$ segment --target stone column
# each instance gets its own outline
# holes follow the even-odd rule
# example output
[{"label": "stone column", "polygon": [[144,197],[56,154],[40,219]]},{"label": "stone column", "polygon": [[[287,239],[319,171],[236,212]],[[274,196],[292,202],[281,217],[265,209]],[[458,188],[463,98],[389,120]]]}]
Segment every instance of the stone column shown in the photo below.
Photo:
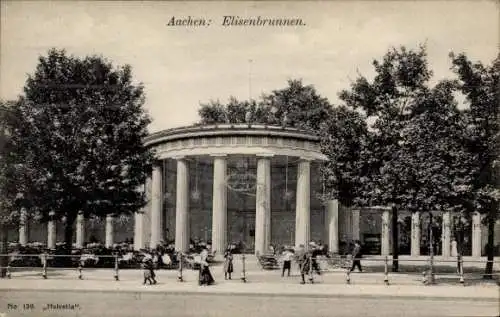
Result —
[{"label": "stone column", "polygon": [[495,246],[496,246],[500,245],[500,219],[496,221],[494,228],[494,238]]},{"label": "stone column", "polygon": [[177,158],[177,173],[176,206],[176,217],[175,240],[175,251],[187,252],[189,249],[189,238],[190,234],[189,229],[189,175],[188,162],[183,158]]},{"label": "stone column", "polygon": [[114,217],[111,213],[106,216],[105,235],[105,246],[106,248],[110,248],[113,246],[114,242]]},{"label": "stone column", "polygon": [[142,212],[136,212],[134,215],[134,221],[135,219],[134,226],[134,250],[140,250],[140,249],[144,248],[144,241],[143,237],[144,233],[143,231],[143,227],[144,219],[143,221],[144,213]]},{"label": "stone column", "polygon": [[84,214],[80,212],[77,216],[76,221],[76,248],[82,248],[84,247],[85,239],[85,225]]},{"label": "stone column", "polygon": [[358,209],[353,209],[351,210],[352,224],[351,222],[352,228],[352,239],[355,240],[361,240],[360,235],[360,210]]},{"label": "stone column", "polygon": [[482,252],[481,251],[481,215],[477,212],[475,212],[472,217],[472,256],[475,257],[480,257]]},{"label": "stone column", "polygon": [[457,257],[458,255],[457,245],[457,241],[456,240],[452,240],[451,245],[451,257]]},{"label": "stone column", "polygon": [[450,257],[451,255],[451,213],[448,211],[444,211],[442,217],[442,256],[445,257]]},{"label": "stone column", "polygon": [[417,211],[412,213],[411,218],[411,256],[420,256],[420,244],[421,240],[420,219],[420,212]]},{"label": "stone column", "polygon": [[151,183],[152,181],[151,196],[151,231],[150,248],[153,249],[157,247],[161,240],[162,234],[162,205],[163,207],[162,198],[162,168],[159,162],[155,162],[157,163],[153,167],[152,176]]},{"label": "stone column", "polygon": [[302,244],[307,248],[310,240],[310,161],[301,159],[298,164],[297,173],[296,207],[296,222],[295,243],[296,247]]},{"label": "stone column", "polygon": [[269,249],[271,234],[271,156],[258,156],[257,165],[256,195],[255,240],[255,254],[264,254]]},{"label": "stone column", "polygon": [[55,249],[56,245],[56,222],[54,218],[55,214],[54,212],[50,212],[49,215],[50,219],[47,224],[47,230],[48,234],[47,241],[47,248],[50,249]]},{"label": "stone column", "polygon": [[339,215],[338,208],[339,207],[338,200],[328,200],[327,205],[327,222],[326,220],[327,227],[327,241],[329,249],[329,252],[336,254],[340,253],[339,252],[339,223],[338,219]]},{"label": "stone column", "polygon": [[29,237],[28,236],[28,221],[27,212],[25,208],[21,209],[20,219],[19,232],[19,243],[21,246],[25,246],[28,242]]},{"label": "stone column", "polygon": [[148,175],[143,186],[137,190],[144,192],[146,203],[139,211],[135,213],[134,218],[134,250],[139,250],[145,248],[149,243],[149,235],[150,223],[147,223],[146,221],[150,214],[151,208],[150,209],[151,199],[151,177],[152,176]]},{"label": "stone column", "polygon": [[353,217],[351,208],[345,206],[339,205],[339,226],[340,240],[347,243],[353,240]]},{"label": "stone column", "polygon": [[212,214],[212,250],[216,251],[216,256],[219,258],[224,255],[224,251],[227,247],[227,190],[226,183],[227,161],[225,156],[218,156],[214,158],[213,173],[213,191]]},{"label": "stone column", "polygon": [[382,215],[382,222],[381,243],[381,255],[389,255],[390,253],[390,224],[391,226],[390,219],[390,210],[383,210]]}]

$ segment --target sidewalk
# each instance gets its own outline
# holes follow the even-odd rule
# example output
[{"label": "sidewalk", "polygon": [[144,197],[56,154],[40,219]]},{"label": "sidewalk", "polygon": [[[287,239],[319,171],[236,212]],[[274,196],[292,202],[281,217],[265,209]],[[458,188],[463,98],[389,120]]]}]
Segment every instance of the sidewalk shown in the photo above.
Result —
[{"label": "sidewalk", "polygon": [[240,274],[233,274],[233,280],[224,280],[223,275],[216,266],[212,271],[217,285],[206,287],[197,286],[197,271],[187,270],[183,272],[184,282],[179,282],[177,278],[178,272],[161,270],[157,272],[159,284],[150,286],[142,286],[142,270],[119,270],[120,281],[115,281],[113,277],[113,270],[87,270],[82,272],[83,280],[77,279],[78,273],[74,270],[48,270],[48,279],[42,279],[40,271],[22,272],[13,272],[12,279],[0,279],[0,293],[11,290],[24,291],[34,290],[41,291],[98,292],[152,292],[206,294],[261,296],[346,297],[424,298],[429,299],[471,299],[491,301],[498,301],[500,289],[497,285],[490,283],[483,283],[464,286],[457,283],[439,283],[435,285],[423,285],[420,279],[413,275],[402,274],[389,276],[390,285],[385,285],[383,281],[383,274],[377,273],[351,274],[351,284],[345,284],[345,274],[327,273],[320,276],[315,276],[315,284],[299,285],[300,278],[296,276],[281,278],[278,271],[262,271],[248,272],[246,284],[240,280]]}]

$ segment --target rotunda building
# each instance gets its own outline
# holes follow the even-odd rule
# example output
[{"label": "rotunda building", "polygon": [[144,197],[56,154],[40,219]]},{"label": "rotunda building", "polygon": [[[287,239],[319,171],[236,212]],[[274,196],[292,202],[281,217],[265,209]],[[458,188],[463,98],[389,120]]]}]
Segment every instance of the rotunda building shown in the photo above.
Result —
[{"label": "rotunda building", "polygon": [[152,174],[145,187],[149,202],[142,214],[137,214],[134,238],[136,248],[147,246],[154,247],[164,240],[174,240],[176,251],[188,251],[191,239],[212,240],[212,251],[220,253],[231,243],[242,244],[246,252],[265,253],[271,244],[306,245],[311,239],[322,240],[324,231],[324,209],[318,196],[322,190],[319,171],[320,163],[328,158],[320,152],[319,137],[313,133],[296,129],[271,126],[240,124],[221,124],[217,125],[199,125],[166,130],[151,134],[145,140],[145,145],[153,149],[157,158]]}]

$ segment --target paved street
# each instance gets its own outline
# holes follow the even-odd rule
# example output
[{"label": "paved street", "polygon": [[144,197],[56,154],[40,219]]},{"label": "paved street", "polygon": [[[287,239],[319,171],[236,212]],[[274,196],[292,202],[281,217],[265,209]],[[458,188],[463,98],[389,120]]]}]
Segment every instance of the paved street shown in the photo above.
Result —
[{"label": "paved street", "polygon": [[[285,316],[289,317],[298,316],[401,316],[499,316],[498,303],[491,301],[473,300],[475,301],[463,300],[456,301],[444,300],[389,298],[376,298],[310,297],[290,297],[278,295],[236,295],[228,296],[213,294],[178,294],[137,292],[133,293],[65,292],[12,291],[8,293],[0,292],[0,312],[5,312],[7,317],[26,316],[59,316],[70,317],[75,316],[98,317],[113,316],[135,317],[160,316],[195,316],[199,317],[208,316]],[[44,310],[48,304],[53,304],[52,309]],[[23,309],[23,304],[28,304],[27,309]],[[55,304],[66,305],[56,308]]]}]

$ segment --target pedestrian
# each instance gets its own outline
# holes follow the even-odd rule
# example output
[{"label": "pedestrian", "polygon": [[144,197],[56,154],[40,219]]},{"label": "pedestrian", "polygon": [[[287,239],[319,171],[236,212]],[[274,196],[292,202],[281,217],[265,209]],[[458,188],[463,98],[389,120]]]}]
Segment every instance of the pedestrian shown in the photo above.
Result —
[{"label": "pedestrian", "polygon": [[302,270],[302,265],[304,261],[305,257],[305,248],[303,244],[300,244],[298,249],[297,249],[295,253],[296,255],[296,260],[298,265],[299,271],[300,273]]},{"label": "pedestrian", "polygon": [[224,254],[224,271],[225,279],[226,281],[229,277],[229,280],[231,280],[231,275],[233,271],[233,256],[230,247],[228,247]]},{"label": "pedestrian", "polygon": [[147,282],[149,282],[149,285],[156,284],[157,282],[154,277],[153,264],[152,260],[149,258],[145,258],[142,263],[143,272],[144,278],[143,285],[146,285]]},{"label": "pedestrian", "polygon": [[305,275],[309,275],[312,274],[311,268],[312,262],[312,252],[308,251],[310,252],[303,253],[303,255],[301,255],[302,259],[301,264],[300,275],[301,273],[301,280],[300,284],[305,284]]},{"label": "pedestrian", "polygon": [[206,246],[203,246],[203,249],[200,255],[201,259],[200,262],[199,285],[207,285],[205,286],[211,285],[215,282],[211,273],[209,269],[208,258],[208,250]]},{"label": "pedestrian", "polygon": [[291,261],[294,255],[294,254],[290,248],[285,248],[282,255],[283,255],[283,267],[281,276],[284,277],[285,271],[289,271],[287,273],[288,278],[290,275],[291,265]]},{"label": "pedestrian", "polygon": [[361,261],[360,263],[362,256],[360,240],[356,240],[354,246],[352,253],[353,262],[351,267],[350,272],[352,272],[356,266],[358,268],[359,272],[362,272]]},{"label": "pedestrian", "polygon": [[318,256],[321,255],[321,250],[319,246],[314,242],[312,242],[310,243],[311,253],[311,261],[312,269],[319,275],[321,275],[321,272],[320,267],[317,260]]}]

